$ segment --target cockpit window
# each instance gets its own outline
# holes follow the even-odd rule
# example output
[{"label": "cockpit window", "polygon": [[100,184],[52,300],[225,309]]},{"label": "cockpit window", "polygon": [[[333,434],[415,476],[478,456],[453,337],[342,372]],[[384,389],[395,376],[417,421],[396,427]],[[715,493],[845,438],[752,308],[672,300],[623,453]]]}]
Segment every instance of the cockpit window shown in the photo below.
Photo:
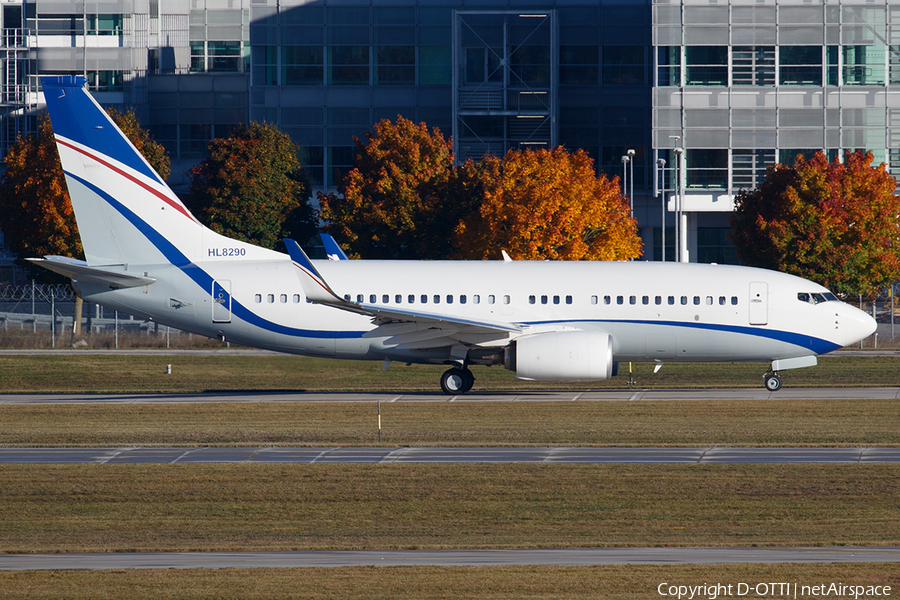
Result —
[{"label": "cockpit window", "polygon": [[813,293],[799,292],[797,295],[798,300],[812,304],[817,304],[828,301],[838,301],[837,297],[832,293],[828,292],[824,293]]}]

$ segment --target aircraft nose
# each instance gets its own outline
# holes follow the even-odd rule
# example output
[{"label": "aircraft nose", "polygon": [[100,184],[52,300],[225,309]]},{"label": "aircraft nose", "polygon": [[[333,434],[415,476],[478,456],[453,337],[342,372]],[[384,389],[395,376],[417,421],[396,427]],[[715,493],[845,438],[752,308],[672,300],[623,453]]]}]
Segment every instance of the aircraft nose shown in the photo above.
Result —
[{"label": "aircraft nose", "polygon": [[841,323],[844,333],[846,337],[845,346],[851,345],[872,335],[877,329],[877,322],[872,316],[861,310],[849,305],[845,305],[845,310],[843,310],[841,315],[843,323]]}]

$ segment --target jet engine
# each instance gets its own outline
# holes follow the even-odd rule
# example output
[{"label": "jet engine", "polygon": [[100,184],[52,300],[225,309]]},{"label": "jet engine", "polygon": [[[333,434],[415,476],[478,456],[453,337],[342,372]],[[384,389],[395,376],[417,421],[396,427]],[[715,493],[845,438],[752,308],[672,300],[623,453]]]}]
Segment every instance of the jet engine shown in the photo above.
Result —
[{"label": "jet engine", "polygon": [[519,337],[506,349],[505,364],[507,369],[515,371],[518,378],[532,380],[606,380],[615,374],[615,364],[613,360],[612,339],[607,333],[578,330],[541,333]]}]

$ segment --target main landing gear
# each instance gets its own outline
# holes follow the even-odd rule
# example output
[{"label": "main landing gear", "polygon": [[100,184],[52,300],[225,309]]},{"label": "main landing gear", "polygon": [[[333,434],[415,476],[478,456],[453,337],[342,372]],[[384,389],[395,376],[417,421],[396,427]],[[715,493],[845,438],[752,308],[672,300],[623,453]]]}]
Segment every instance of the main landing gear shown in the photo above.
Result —
[{"label": "main landing gear", "polygon": [[769,371],[764,376],[764,383],[765,387],[768,391],[773,392],[780,390],[782,386],[782,382],[780,377],[775,371]]},{"label": "main landing gear", "polygon": [[468,368],[453,367],[443,374],[440,381],[442,390],[445,394],[449,395],[464,394],[471,390],[475,381],[475,377]]}]

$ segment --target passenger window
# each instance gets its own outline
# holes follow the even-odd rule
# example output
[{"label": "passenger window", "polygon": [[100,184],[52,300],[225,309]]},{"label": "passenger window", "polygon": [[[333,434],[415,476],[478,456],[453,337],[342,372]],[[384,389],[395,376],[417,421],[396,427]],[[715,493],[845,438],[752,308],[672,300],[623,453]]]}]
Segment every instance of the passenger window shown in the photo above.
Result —
[{"label": "passenger window", "polygon": [[536,302],[536,296],[534,295],[530,295],[529,298],[529,304],[535,304]]},{"label": "passenger window", "polygon": [[344,300],[349,302],[351,297],[350,296],[349,294],[345,294],[344,296]]},{"label": "passenger window", "polygon": [[[280,297],[280,302],[283,303],[287,303],[287,295],[285,294],[281,294]],[[349,295],[347,295],[346,298],[349,302]]]},{"label": "passenger window", "polygon": [[511,300],[510,296],[508,295],[504,295],[503,298],[503,304],[508,305],[510,304]]},{"label": "passenger window", "polygon": [[384,294],[382,297],[382,301],[384,304],[388,304],[389,302],[389,296],[388,294]]},{"label": "passenger window", "polygon": [[719,305],[723,305],[722,306],[726,305],[726,297],[722,296],[720,296],[719,299]]},{"label": "passenger window", "polygon": [[267,302],[270,303],[274,303],[275,300],[274,295],[275,294],[268,294],[267,297]]},{"label": "passenger window", "polygon": [[566,303],[567,305],[571,305],[573,302],[573,298],[571,295],[567,295],[566,298]]},{"label": "passenger window", "polygon": [[372,304],[376,303],[377,299],[377,296],[374,294],[370,294],[369,298],[369,302]]},{"label": "passenger window", "polygon": [[446,297],[448,305],[453,303],[453,295],[448,294]]},{"label": "passenger window", "polygon": [[548,296],[546,295],[542,295],[541,298],[541,304],[546,305],[548,302]]},{"label": "passenger window", "polygon": [[713,305],[713,297],[711,296],[707,296],[706,299],[706,304],[710,306]]},{"label": "passenger window", "polygon": [[624,303],[624,297],[622,296],[617,296],[616,301],[618,306],[619,305],[623,305]]},{"label": "passenger window", "polygon": [[681,296],[681,297],[680,301],[681,305],[686,305],[688,304],[688,300],[687,296]]},{"label": "passenger window", "polygon": [[262,295],[260,294],[256,294],[254,298],[256,303],[261,303],[262,301]]},{"label": "passenger window", "polygon": [[493,295],[489,295],[488,298],[488,304],[494,304],[495,302],[495,296]]},{"label": "passenger window", "polygon": [[734,305],[738,305],[738,297],[736,296],[732,296],[731,299],[731,304]]},{"label": "passenger window", "polygon": [[660,296],[655,296],[655,304],[657,305],[661,305],[662,303],[662,297]]},{"label": "passenger window", "polygon": [[465,295],[461,295],[460,298],[460,304],[466,304],[467,302],[467,296]]},{"label": "passenger window", "polygon": [[644,305],[648,305],[649,303],[649,297],[647,296],[643,296],[642,299],[642,304]]},{"label": "passenger window", "polygon": [[590,301],[592,305],[594,305],[598,304],[598,298],[596,295],[592,295]]},{"label": "passenger window", "polygon": [[473,304],[479,304],[480,302],[480,295],[473,295]]},{"label": "passenger window", "polygon": [[607,295],[608,296],[604,296],[604,304],[607,305],[611,304],[611,297]]},{"label": "passenger window", "polygon": [[427,304],[427,296],[426,294],[422,294],[420,297],[420,302],[423,304]]},{"label": "passenger window", "polygon": [[364,297],[362,294],[358,294],[356,300],[357,303],[361,303],[364,301]]},{"label": "passenger window", "polygon": [[693,304],[696,305],[700,305],[701,301],[700,297],[698,296],[694,296],[693,299]]},{"label": "passenger window", "polygon": [[294,294],[293,297],[293,302],[295,303],[299,303],[300,301],[300,295],[298,294]]},{"label": "passenger window", "polygon": [[636,303],[636,296],[633,296],[633,295],[629,297],[629,304],[631,305],[635,305]]},{"label": "passenger window", "polygon": [[433,297],[433,301],[435,304],[439,304],[440,302],[440,296],[436,294]]},{"label": "passenger window", "polygon": [[395,303],[400,304],[402,303],[402,295],[400,294],[396,294],[395,297]]},{"label": "passenger window", "polygon": [[415,295],[413,294],[409,294],[408,297],[408,303],[410,304],[414,304],[415,302]]},{"label": "passenger window", "polygon": [[558,305],[560,302],[560,298],[558,295],[554,295],[553,298],[553,304]]},{"label": "passenger window", "polygon": [[674,296],[668,296],[667,301],[668,305],[673,305],[675,304],[675,300]]}]

